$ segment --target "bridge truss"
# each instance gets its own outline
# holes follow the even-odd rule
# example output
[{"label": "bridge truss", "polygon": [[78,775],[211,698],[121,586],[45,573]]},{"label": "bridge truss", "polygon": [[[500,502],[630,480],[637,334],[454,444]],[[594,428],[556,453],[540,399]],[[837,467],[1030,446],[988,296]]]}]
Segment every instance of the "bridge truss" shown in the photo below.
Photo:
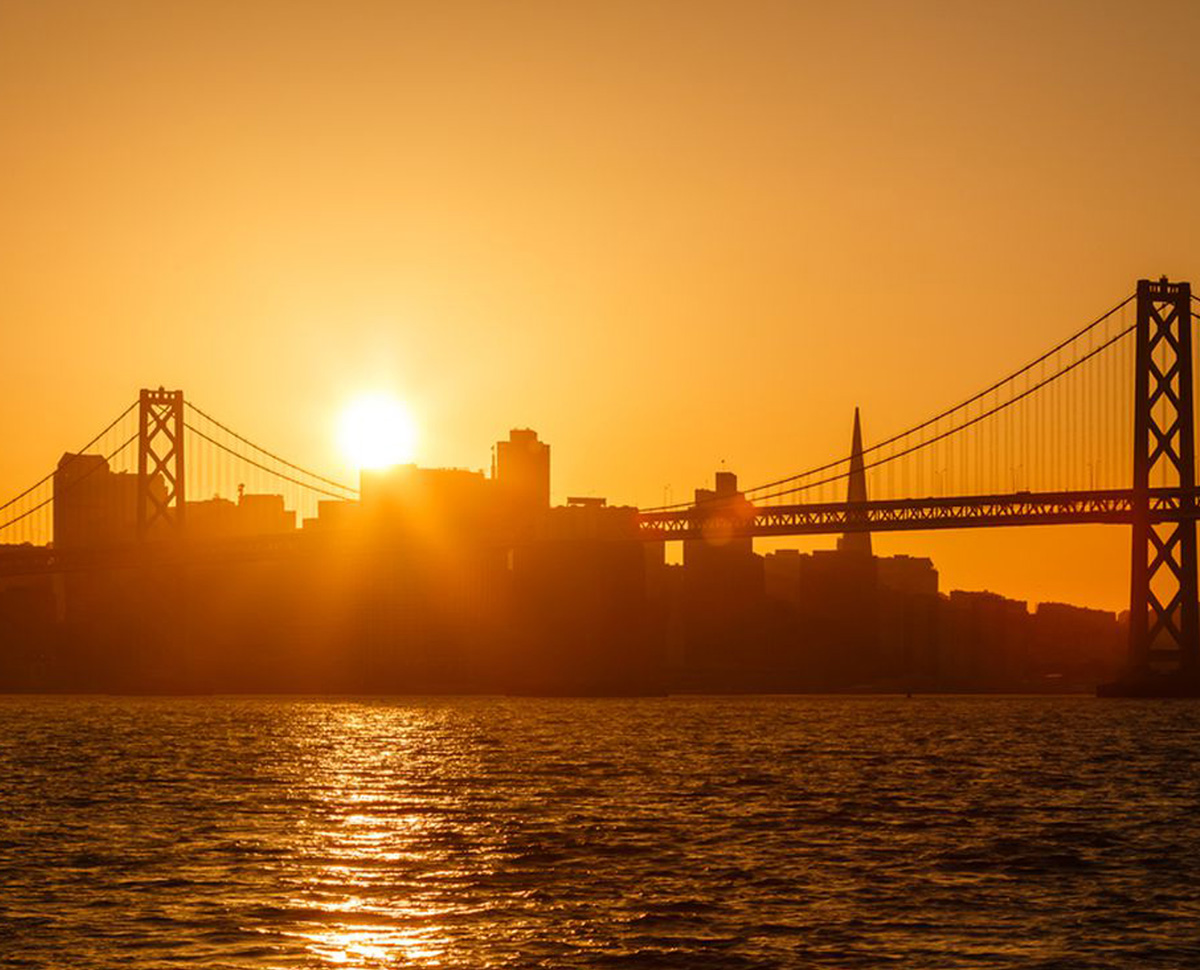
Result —
[{"label": "bridge truss", "polygon": [[[1102,524],[1129,526],[1137,520],[1139,496],[1132,489],[1089,492],[1059,492],[921,499],[896,499],[852,503],[844,502],[745,507],[744,511],[691,509],[642,514],[639,526],[645,539],[655,541],[813,535],[1023,526]],[[1177,490],[1155,489],[1147,493],[1147,520],[1155,525],[1195,520],[1197,512],[1195,500],[1188,502]]]}]

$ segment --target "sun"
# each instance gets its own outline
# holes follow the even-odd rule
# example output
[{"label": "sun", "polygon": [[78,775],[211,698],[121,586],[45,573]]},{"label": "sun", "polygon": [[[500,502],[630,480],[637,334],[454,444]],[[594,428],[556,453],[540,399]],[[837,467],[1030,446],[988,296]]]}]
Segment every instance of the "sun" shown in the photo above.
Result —
[{"label": "sun", "polygon": [[361,396],[348,404],[341,414],[338,437],[340,446],[346,457],[359,468],[375,469],[411,462],[414,456],[416,437],[416,425],[410,412],[402,402],[387,394],[381,393]]}]

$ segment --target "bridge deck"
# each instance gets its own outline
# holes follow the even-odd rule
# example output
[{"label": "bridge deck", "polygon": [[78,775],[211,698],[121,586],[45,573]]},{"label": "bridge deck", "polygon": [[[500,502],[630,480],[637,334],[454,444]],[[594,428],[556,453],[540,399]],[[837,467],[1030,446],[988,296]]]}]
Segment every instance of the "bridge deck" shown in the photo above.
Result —
[{"label": "bridge deck", "polygon": [[[846,502],[759,506],[749,504],[700,507],[641,515],[640,528],[646,540],[695,539],[720,535],[734,538],[949,529],[1078,524],[1133,524],[1135,504],[1134,491],[1128,489],[1103,491],[1027,492],[999,495],[872,501],[854,504]],[[1149,496],[1150,522],[1196,518],[1196,496],[1177,489],[1150,490]]]}]

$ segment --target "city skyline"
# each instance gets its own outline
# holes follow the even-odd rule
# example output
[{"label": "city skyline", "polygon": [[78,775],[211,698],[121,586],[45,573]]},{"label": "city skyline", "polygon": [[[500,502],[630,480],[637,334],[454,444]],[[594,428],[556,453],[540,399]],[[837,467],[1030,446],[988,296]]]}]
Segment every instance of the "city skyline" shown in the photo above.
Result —
[{"label": "city skyline", "polygon": [[[1060,525],[1049,526],[1026,525],[984,530],[971,529],[957,534],[968,536],[973,545],[988,544],[1020,550],[1021,544],[1037,549],[1037,533],[1064,533],[1089,539],[1110,558],[1099,562],[1092,560],[1079,572],[1085,579],[1097,573],[1119,573],[1123,581],[1116,599],[1099,602],[1085,598],[1072,599],[1053,590],[1039,592],[1027,583],[1008,588],[997,583],[963,581],[951,570],[945,589],[989,591],[1030,603],[1072,603],[1079,606],[1119,613],[1128,609],[1128,529],[1120,525]],[[237,500],[241,492],[249,488],[250,494],[276,494],[271,489],[280,482],[275,471],[243,467],[240,475],[225,468],[210,476],[203,476],[189,486],[189,506],[199,500],[224,501]],[[899,533],[885,531],[873,536],[881,555],[917,556],[938,560],[939,549],[955,548],[954,532],[928,531],[912,528]],[[839,451],[833,461],[842,468],[833,482],[816,493],[802,493],[799,500],[825,502],[838,501],[837,492],[845,487],[841,477],[847,473],[840,463],[846,461],[864,446],[860,410],[855,408],[851,417],[852,448]],[[781,550],[796,550],[806,553],[835,547],[840,540],[819,535],[793,535],[785,538],[756,537],[752,544],[756,552],[769,553]],[[305,502],[316,498],[300,489],[291,489],[289,494],[280,495],[297,528],[316,515],[316,506],[309,504],[305,513]],[[444,466],[422,465],[419,460],[395,462],[380,468],[407,466],[416,468],[477,471],[487,476],[489,466],[482,460],[462,462]],[[601,488],[577,489],[587,498],[602,498],[614,505],[637,506],[622,496]],[[568,504],[571,495],[569,487],[556,486],[551,475],[545,500],[558,505]],[[876,490],[867,483],[884,469],[873,469],[868,465],[866,471],[860,468],[859,487],[872,499]],[[23,541],[46,542],[46,536],[36,532],[22,537],[16,530],[8,531],[5,538],[9,543]],[[683,543],[667,540],[667,561],[678,563],[683,559]],[[671,492],[665,492],[661,501],[650,504],[651,511],[661,505],[683,507],[691,500],[676,500]],[[119,462],[125,462],[128,471],[136,472],[136,452],[128,447],[112,470],[119,470]],[[491,477],[495,479],[497,450],[505,446],[501,443],[490,446]],[[378,468],[362,467],[354,474],[355,491],[361,478],[375,473]],[[42,533],[50,527],[50,507],[43,511]],[[723,462],[711,473],[738,472]],[[1059,542],[1073,557],[1077,553],[1069,542]],[[7,514],[19,518],[23,505],[19,504]],[[692,490],[698,495],[705,485],[703,481],[694,483]],[[106,439],[110,443],[121,436],[111,430]],[[903,495],[922,496],[914,487]],[[24,502],[37,505],[35,492]],[[189,466],[189,479],[196,478],[194,466]],[[980,574],[968,571],[967,575],[990,575],[986,567]],[[247,485],[257,474],[259,485]],[[558,452],[570,452],[569,443]],[[864,442],[869,449],[873,443],[868,439]],[[773,503],[769,499],[761,504],[768,506]],[[1003,538],[993,538],[998,531]],[[262,482],[270,483],[263,489]]]},{"label": "city skyline", "polygon": [[[754,482],[842,453],[850,414],[860,405],[868,444],[935,412],[1030,357],[1127,291],[1138,276],[1192,279],[1200,260],[1190,228],[1200,210],[1192,179],[1200,134],[1172,120],[1197,100],[1197,78],[1159,50],[1164,24],[1196,25],[1187,3],[1098,10],[1067,2],[1038,11],[953,12],[934,5],[865,4],[828,11],[764,3],[748,18],[719,5],[550,7],[363,5],[361,21],[308,5],[263,4],[245,12],[196,6],[54,15],[53,5],[8,5],[2,13],[0,77],[12,95],[0,123],[11,162],[2,188],[9,249],[0,266],[0,305],[14,360],[0,403],[39,414],[37,429],[8,421],[0,467],[4,495],[20,490],[133,386],[162,383],[196,390],[216,413],[247,416],[257,436],[339,478],[336,419],[349,400],[382,389],[406,401],[418,419],[420,464],[487,466],[486,446],[504,426],[533,426],[562,447],[554,495],[604,494],[645,507],[686,495],[722,464]],[[1126,596],[1125,540],[1115,531],[883,538],[888,551],[931,552],[957,584],[1118,608]],[[1149,150],[1125,134],[1158,123],[1176,132]],[[41,350],[47,333],[71,352]]]},{"label": "city skyline", "polygon": [[[304,641],[341,690],[359,690],[383,676],[394,690],[640,693],[672,689],[1045,689],[1046,683],[1141,695],[1193,691],[1199,638],[1192,331],[1197,299],[1187,281],[1139,279],[1135,291],[1016,370],[924,421],[868,447],[857,408],[847,456],[747,486],[727,469],[685,501],[646,508],[578,496],[553,504],[549,446],[531,429],[514,429],[492,448],[491,473],[399,463],[408,413],[387,399],[350,411],[349,440],[369,460],[356,489],[289,460],[216,418],[178,389],[148,388],[77,453],[64,453],[52,474],[5,503],[0,529],[30,541],[2,546],[7,621],[27,643],[11,659],[11,686],[42,690],[86,687],[78,672],[107,656],[95,682],[135,689],[285,689],[322,683],[287,671],[288,640]],[[1086,628],[1106,614],[1107,630],[1070,662],[1055,644],[1080,623],[1071,619],[1035,650],[1028,633],[1043,611],[992,593],[943,595],[930,558],[874,555],[871,533],[1084,525],[1126,526],[1131,543],[1129,611],[1123,616],[1075,609]],[[757,554],[755,540],[839,535],[835,552]],[[221,664],[224,652],[266,647],[260,675]],[[246,471],[292,491],[294,499],[244,483]],[[955,635],[955,616],[965,605],[972,616],[973,635]],[[198,621],[187,603],[203,590],[211,622]],[[1111,650],[1123,623],[1128,649],[1124,663]],[[671,541],[681,541],[682,562],[665,557]],[[264,584],[261,597],[247,597],[241,583]],[[1038,668],[1049,657],[1062,655],[1063,668]],[[236,482],[237,502],[221,497],[227,483]],[[989,652],[979,646],[1010,626]],[[314,614],[303,590],[325,606]],[[338,581],[323,587],[328,565]]]},{"label": "city skyline", "polygon": [[[930,558],[874,554],[870,529],[890,530],[907,502],[873,502],[867,486],[868,457],[856,414],[842,502],[796,507],[755,508],[732,471],[717,471],[712,488],[697,488],[684,509],[647,512],[585,496],[551,504],[551,448],[531,429],[514,429],[494,446],[491,473],[403,464],[362,470],[360,491],[337,498],[318,477],[311,517],[289,508],[285,496],[239,485],[235,499],[193,492],[186,469],[217,460],[247,460],[229,445],[253,446],[174,391],[146,389],[108,432],[130,443],[120,422],[137,419],[137,470],[114,467],[103,453],[63,454],[53,475],[50,543],[0,546],[0,619],[9,645],[0,665],[0,690],[26,692],[366,692],[633,695],[709,692],[883,691],[1090,692],[1123,676],[1135,641],[1129,616],[1058,603],[1025,603],[988,591],[943,590]],[[936,506],[970,527],[1029,516],[1035,492],[979,508],[956,499],[914,507],[920,519]],[[833,550],[754,552],[754,533],[779,528],[839,534]],[[1033,509],[1036,517],[1109,515],[1094,497]],[[224,445],[192,424],[203,418],[228,434]],[[664,548],[671,537],[681,540],[680,562],[668,562]],[[284,480],[300,487],[305,470],[287,465]],[[1117,520],[1129,523],[1128,505],[1119,506]]]}]

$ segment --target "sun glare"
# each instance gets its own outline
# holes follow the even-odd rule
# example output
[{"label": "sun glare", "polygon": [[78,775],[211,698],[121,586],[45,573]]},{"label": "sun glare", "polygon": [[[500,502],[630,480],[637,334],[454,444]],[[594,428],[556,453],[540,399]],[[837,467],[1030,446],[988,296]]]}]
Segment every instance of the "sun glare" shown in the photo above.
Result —
[{"label": "sun glare", "polygon": [[342,414],[339,426],[339,443],[344,454],[359,468],[380,468],[413,461],[416,437],[416,426],[411,414],[401,402],[386,394],[375,394],[356,399],[347,406]]}]

